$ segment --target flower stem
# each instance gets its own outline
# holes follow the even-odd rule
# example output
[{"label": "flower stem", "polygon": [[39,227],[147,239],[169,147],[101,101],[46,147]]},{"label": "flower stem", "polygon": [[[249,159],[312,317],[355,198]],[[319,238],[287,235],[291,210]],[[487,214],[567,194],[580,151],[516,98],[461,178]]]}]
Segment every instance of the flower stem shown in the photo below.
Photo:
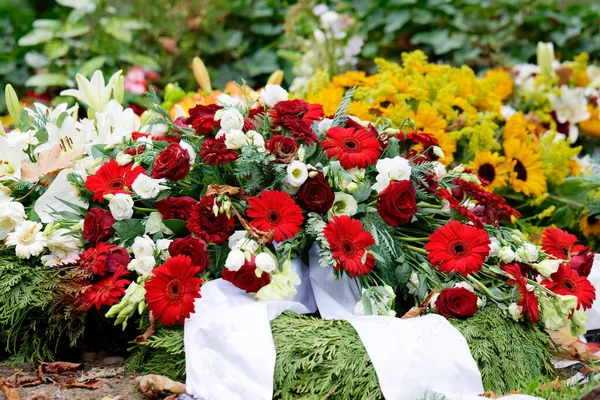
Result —
[{"label": "flower stem", "polygon": [[578,202],[559,196],[553,195],[549,195],[549,197],[550,199],[558,201],[577,208],[582,208],[585,206],[584,205]]},{"label": "flower stem", "polygon": [[511,297],[507,297],[499,298],[492,293],[486,286],[471,275],[468,275],[467,278],[468,279],[473,283],[490,298],[494,300],[499,302],[501,301],[505,301],[511,299]]},{"label": "flower stem", "polygon": [[427,251],[425,249],[416,247],[408,244],[404,244],[404,247],[408,249],[422,254],[427,255]]},{"label": "flower stem", "polygon": [[157,212],[158,210],[154,208],[148,208],[133,206],[133,209],[137,211],[146,212]]}]

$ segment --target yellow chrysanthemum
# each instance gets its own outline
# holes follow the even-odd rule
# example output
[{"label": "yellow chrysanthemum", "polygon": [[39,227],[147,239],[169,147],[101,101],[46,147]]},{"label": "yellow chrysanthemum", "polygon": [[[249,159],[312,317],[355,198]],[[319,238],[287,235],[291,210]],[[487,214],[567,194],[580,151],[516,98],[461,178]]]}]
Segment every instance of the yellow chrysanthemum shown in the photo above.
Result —
[{"label": "yellow chrysanthemum", "polygon": [[600,218],[596,218],[599,216],[590,216],[586,210],[583,215],[580,221],[580,228],[585,237],[593,236],[600,234]]},{"label": "yellow chrysanthemum", "polygon": [[507,161],[509,172],[509,181],[515,191],[525,194],[527,196],[541,196],[546,190],[546,177],[543,170],[543,165],[539,160],[539,156],[531,145],[527,145],[515,138],[504,141],[504,151]]},{"label": "yellow chrysanthemum", "polygon": [[416,114],[408,116],[415,121],[416,127],[419,131],[430,133],[436,133],[443,132],[447,125],[447,123],[443,117],[437,113],[437,111],[432,107],[423,102],[419,104]]},{"label": "yellow chrysanthemum", "polygon": [[483,182],[485,181],[489,183],[482,186],[491,192],[498,188],[506,186],[508,175],[508,170],[506,166],[506,161],[505,157],[501,156],[497,153],[488,151],[478,153],[468,166]]},{"label": "yellow chrysanthemum", "polygon": [[596,137],[600,137],[600,112],[598,108],[590,104],[588,106],[588,110],[590,114],[590,118],[586,120],[579,123],[579,128],[586,133]]},{"label": "yellow chrysanthemum", "polygon": [[528,124],[522,112],[520,112],[511,116],[506,122],[503,132],[503,138],[505,142],[512,139],[516,139],[524,143],[528,143],[530,139]]},{"label": "yellow chrysanthemum", "polygon": [[537,145],[537,151],[539,155],[539,159],[542,163],[545,174],[549,183],[556,185],[561,184],[567,176],[573,158],[579,154],[581,150],[581,146],[575,147],[571,147],[569,141],[565,140],[555,140],[556,133],[549,132],[540,138]]},{"label": "yellow chrysanthemum", "polygon": [[446,166],[450,165],[454,160],[454,154],[457,148],[455,140],[449,135],[443,131],[434,134],[438,140],[439,146],[442,150],[444,154],[444,157],[438,160],[442,165]]},{"label": "yellow chrysanthemum", "polygon": [[366,104],[361,102],[351,102],[349,108],[349,114],[354,116],[362,120],[367,121],[371,120],[371,111],[369,105]]},{"label": "yellow chrysanthemum", "polygon": [[506,100],[512,94],[514,86],[513,81],[510,75],[506,70],[499,68],[488,71],[483,78],[483,82],[489,84],[493,88],[497,95],[500,100]]},{"label": "yellow chrysanthemum", "polygon": [[322,104],[325,115],[329,116],[334,114],[343,98],[345,91],[343,87],[338,87],[330,83],[328,86],[322,89],[316,94],[309,93],[306,100],[310,103]]},{"label": "yellow chrysanthemum", "polygon": [[376,82],[376,76],[371,76],[367,77],[365,71],[349,71],[344,74],[335,76],[334,76],[332,80],[332,84],[339,87],[349,88],[355,86],[373,86]]}]

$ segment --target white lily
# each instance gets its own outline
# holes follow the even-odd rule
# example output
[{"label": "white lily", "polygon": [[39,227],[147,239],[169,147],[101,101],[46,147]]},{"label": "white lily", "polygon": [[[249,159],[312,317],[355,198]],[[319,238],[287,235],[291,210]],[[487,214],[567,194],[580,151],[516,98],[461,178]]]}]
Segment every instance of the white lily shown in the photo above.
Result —
[{"label": "white lily", "polygon": [[78,107],[77,105],[70,108],[66,108],[68,107],[67,103],[59,103],[56,107],[52,108],[40,103],[33,103],[34,108],[25,108],[26,111],[29,117],[40,121],[39,117],[43,117],[43,121],[51,122],[56,123],[61,114],[66,112],[68,115],[73,116]]},{"label": "white lily", "polygon": [[46,124],[46,129],[48,133],[48,138],[47,142],[35,148],[35,153],[38,153],[49,150],[58,145],[61,147],[61,154],[68,154],[72,153],[79,156],[83,151],[83,149],[86,139],[93,128],[93,126],[89,124],[83,124],[76,121],[72,116],[67,116],[64,120],[62,125],[59,129],[54,123],[50,122]]},{"label": "white lily", "polygon": [[131,138],[132,132],[140,130],[141,123],[139,118],[130,107],[125,109],[117,102],[111,99],[106,105],[103,112],[96,113],[97,127],[97,136],[93,138],[92,142],[113,145],[120,144],[125,139]]},{"label": "white lily", "polygon": [[5,137],[0,137],[0,181],[8,180],[13,178],[20,179],[21,175],[21,163],[23,154],[22,150],[24,145],[25,140],[23,139],[12,143]]},{"label": "white lily", "polygon": [[76,74],[76,80],[78,85],[78,89],[69,89],[61,91],[61,95],[74,97],[90,106],[95,112],[102,112],[109,101],[113,90],[118,79],[122,72],[121,69],[114,74],[113,74],[106,85],[104,79],[102,72],[100,70],[96,70],[92,76],[91,80],[80,74]]},{"label": "white lily", "polygon": [[73,212],[72,208],[57,199],[60,199],[67,201],[82,207],[87,208],[89,204],[81,200],[79,190],[67,180],[68,176],[70,172],[76,172],[72,169],[63,169],[58,175],[43,195],[38,198],[34,205],[34,209],[43,223],[49,223],[58,218],[50,214],[54,211],[66,211]]}]

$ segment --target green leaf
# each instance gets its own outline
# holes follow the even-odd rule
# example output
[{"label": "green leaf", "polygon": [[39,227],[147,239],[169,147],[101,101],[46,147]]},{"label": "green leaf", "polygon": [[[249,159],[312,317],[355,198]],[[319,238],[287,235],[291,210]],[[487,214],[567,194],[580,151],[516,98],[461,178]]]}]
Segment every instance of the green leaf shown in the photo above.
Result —
[{"label": "green leaf", "polygon": [[571,196],[579,194],[585,191],[586,187],[584,183],[578,180],[566,180],[559,188],[559,192],[567,196]]},{"label": "green leaf", "polygon": [[390,12],[387,16],[387,22],[385,26],[384,31],[387,33],[395,32],[404,26],[410,19],[410,11],[407,9],[402,9],[404,10]]},{"label": "green leaf", "polygon": [[279,68],[278,60],[277,55],[274,51],[259,50],[251,56],[244,59],[244,63],[248,69],[248,74],[252,77],[263,74],[271,73]]},{"label": "green leaf", "polygon": [[143,224],[141,219],[126,219],[128,220],[119,221],[112,225],[118,237],[126,241],[130,241],[136,238],[144,235],[145,231]]},{"label": "green leaf", "polygon": [[105,63],[108,57],[102,56],[98,56],[93,58],[92,58],[84,63],[79,69],[78,73],[84,76],[88,77],[92,75],[95,71],[101,68]]},{"label": "green leaf", "polygon": [[44,45],[44,52],[48,59],[52,60],[60,58],[64,56],[68,53],[69,49],[69,45],[64,41],[59,39],[55,39],[48,42]]},{"label": "green leaf", "polygon": [[68,77],[64,75],[49,73],[51,74],[43,74],[35,75],[28,79],[25,83],[25,87],[32,87],[45,88],[55,86],[61,87],[65,87],[69,81]]},{"label": "green leaf", "polygon": [[393,158],[400,155],[400,150],[399,140],[393,137],[389,139],[389,143],[387,149],[386,147],[385,153],[387,158]]},{"label": "green leaf", "polygon": [[552,216],[552,221],[560,228],[564,228],[568,226],[573,218],[573,212],[568,206],[564,206],[557,209],[556,211]]},{"label": "green leaf", "polygon": [[131,43],[133,36],[131,30],[126,29],[122,21],[115,17],[105,17],[100,19],[100,24],[105,31],[116,39],[123,42],[127,43]]},{"label": "green leaf", "polygon": [[397,266],[395,272],[395,276],[397,280],[397,285],[402,286],[406,285],[410,278],[412,271],[410,264],[406,263],[404,263]]},{"label": "green leaf", "polygon": [[176,234],[185,232],[187,231],[186,227],[187,223],[187,221],[180,220],[176,219],[170,219],[172,220],[167,220],[163,221],[164,225]]},{"label": "green leaf", "polygon": [[129,63],[135,65],[145,66],[155,71],[160,71],[160,67],[158,63],[151,57],[142,54],[127,53],[119,55],[119,59]]},{"label": "green leaf", "polygon": [[104,148],[108,145],[102,144],[97,144],[92,146],[92,156],[95,158],[112,158],[113,154],[113,150],[107,150]]},{"label": "green leaf", "polygon": [[60,37],[65,39],[70,38],[71,38],[83,35],[89,32],[90,32],[90,27],[86,25],[79,25],[75,26],[66,26],[64,30],[60,32],[55,36]]},{"label": "green leaf", "polygon": [[24,36],[20,38],[18,42],[19,46],[33,46],[39,44],[44,43],[52,39],[54,35],[52,31],[48,29],[38,29],[36,28]]}]

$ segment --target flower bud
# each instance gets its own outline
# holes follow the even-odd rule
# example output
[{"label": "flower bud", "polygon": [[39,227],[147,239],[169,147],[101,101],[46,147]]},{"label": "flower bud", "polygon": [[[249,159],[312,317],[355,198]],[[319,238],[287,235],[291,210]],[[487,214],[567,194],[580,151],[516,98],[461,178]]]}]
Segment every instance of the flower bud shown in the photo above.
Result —
[{"label": "flower bud", "polygon": [[358,191],[359,189],[358,183],[352,182],[347,186],[346,191],[349,193],[354,193]]},{"label": "flower bud", "polygon": [[19,126],[21,121],[21,108],[16,92],[11,84],[7,84],[5,88],[5,100],[9,113],[13,120],[15,126]]},{"label": "flower bud", "polygon": [[400,131],[398,130],[400,129],[392,128],[386,128],[384,131],[385,134],[392,137],[398,135]]},{"label": "flower bud", "polygon": [[435,155],[440,158],[444,158],[445,156],[442,149],[438,146],[433,146],[432,150]]},{"label": "flower bud", "polygon": [[124,88],[124,77],[123,75],[119,75],[119,76],[116,80],[115,85],[113,91],[113,97],[118,103],[122,103],[123,102],[125,89]]},{"label": "flower bud", "polygon": [[508,310],[512,318],[517,322],[523,319],[522,312],[522,306],[520,306],[515,303],[511,303],[508,308]]},{"label": "flower bud", "polygon": [[267,84],[277,85],[281,85],[283,81],[284,75],[284,71],[282,70],[275,70],[270,76],[267,81]]},{"label": "flower bud", "polygon": [[218,216],[220,209],[219,211],[219,206],[215,204],[215,206],[214,204],[212,208],[213,214],[216,216],[214,217]]},{"label": "flower bud", "polygon": [[194,57],[192,65],[193,73],[196,80],[199,85],[204,92],[211,93],[212,91],[211,83],[209,75],[205,65],[202,60],[198,57]]},{"label": "flower bud", "polygon": [[542,42],[538,42],[537,47],[537,63],[540,68],[542,73],[549,75],[552,75],[553,71],[552,65],[555,58],[554,54],[554,50],[553,43],[549,42],[546,43]]}]

